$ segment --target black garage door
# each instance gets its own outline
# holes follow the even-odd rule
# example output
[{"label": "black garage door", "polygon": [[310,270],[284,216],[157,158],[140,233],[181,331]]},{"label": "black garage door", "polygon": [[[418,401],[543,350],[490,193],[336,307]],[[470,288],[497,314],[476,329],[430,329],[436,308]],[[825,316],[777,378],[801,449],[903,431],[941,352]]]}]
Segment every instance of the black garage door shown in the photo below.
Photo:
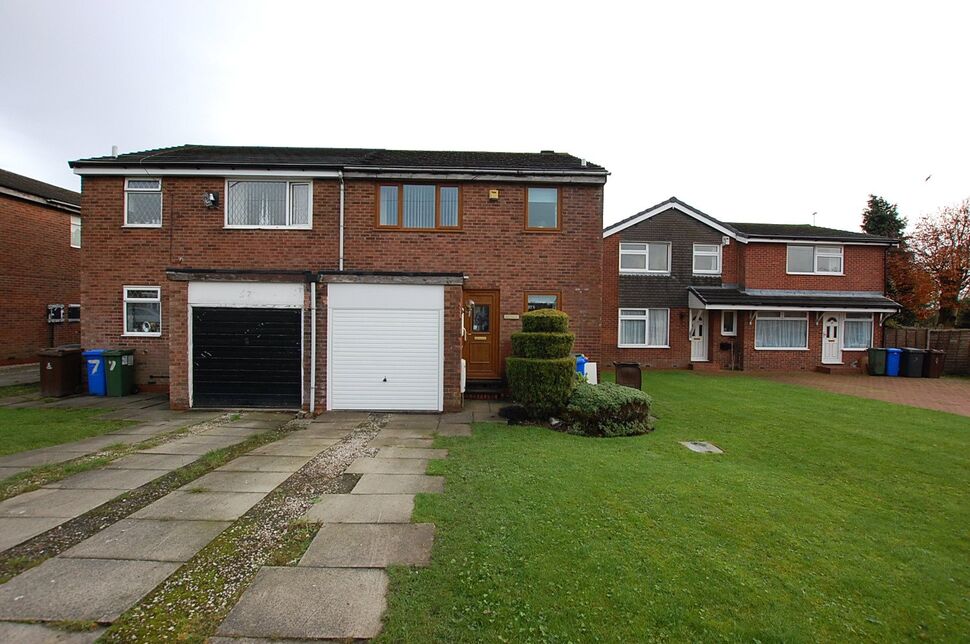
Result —
[{"label": "black garage door", "polygon": [[301,310],[290,309],[193,308],[193,407],[248,407],[299,408],[301,404]]}]

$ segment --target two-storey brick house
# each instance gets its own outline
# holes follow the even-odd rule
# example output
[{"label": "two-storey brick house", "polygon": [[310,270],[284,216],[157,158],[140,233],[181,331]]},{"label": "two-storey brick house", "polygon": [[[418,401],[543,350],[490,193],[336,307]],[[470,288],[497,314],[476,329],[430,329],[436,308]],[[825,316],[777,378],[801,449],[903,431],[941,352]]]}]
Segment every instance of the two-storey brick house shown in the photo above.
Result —
[{"label": "two-storey brick house", "polygon": [[602,203],[606,169],[564,153],[433,152],[345,149],[188,146],[72,161],[73,170],[83,177],[81,209],[86,219],[81,295],[86,317],[82,340],[85,347],[118,346],[136,349],[136,382],[143,388],[168,389],[173,407],[266,407],[307,409],[446,410],[461,407],[463,374],[471,384],[500,382],[512,333],[520,328],[519,315],[533,308],[558,307],[571,315],[577,350],[596,357],[600,348]]},{"label": "two-storey brick house", "polygon": [[0,298],[0,365],[36,362],[38,350],[46,346],[79,343],[81,314],[79,277],[81,237],[80,194],[76,192],[0,169]]},{"label": "two-storey brick house", "polygon": [[900,309],[886,294],[885,264],[887,251],[897,241],[868,234],[801,225],[721,222],[673,197],[603,230],[603,361],[636,361],[648,366],[672,368],[707,365],[728,369],[799,370],[859,365],[865,349],[881,342],[883,320]]}]

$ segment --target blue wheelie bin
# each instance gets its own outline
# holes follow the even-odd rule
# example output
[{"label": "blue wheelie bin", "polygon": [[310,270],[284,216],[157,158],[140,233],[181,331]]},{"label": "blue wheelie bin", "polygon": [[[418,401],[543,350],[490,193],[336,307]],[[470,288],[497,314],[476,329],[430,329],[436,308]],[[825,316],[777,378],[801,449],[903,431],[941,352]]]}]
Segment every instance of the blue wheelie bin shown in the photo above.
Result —
[{"label": "blue wheelie bin", "polygon": [[898,377],[900,372],[900,365],[902,350],[897,348],[886,349],[886,370],[885,375],[887,376]]},{"label": "blue wheelie bin", "polygon": [[104,349],[91,349],[82,353],[85,362],[88,381],[88,393],[91,395],[102,396],[106,396],[107,392],[107,383],[105,367]]}]

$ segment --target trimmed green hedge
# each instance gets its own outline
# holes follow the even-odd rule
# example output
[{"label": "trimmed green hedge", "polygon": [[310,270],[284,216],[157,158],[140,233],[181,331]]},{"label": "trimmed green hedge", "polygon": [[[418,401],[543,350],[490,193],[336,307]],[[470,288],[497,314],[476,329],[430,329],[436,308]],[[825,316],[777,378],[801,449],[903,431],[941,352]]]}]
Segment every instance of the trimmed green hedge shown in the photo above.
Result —
[{"label": "trimmed green hedge", "polygon": [[639,390],[611,383],[592,385],[585,382],[580,382],[571,396],[566,409],[565,418],[570,432],[589,436],[608,437],[638,435],[651,431],[650,408],[652,401],[649,395]]},{"label": "trimmed green hedge", "polygon": [[522,328],[523,332],[532,333],[540,333],[544,332],[553,333],[568,333],[568,315],[558,310],[552,309],[541,309],[522,314]]},{"label": "trimmed green hedge", "polygon": [[508,357],[507,362],[507,377],[514,400],[525,408],[531,417],[539,419],[562,413],[576,384],[575,361],[570,357],[554,359],[542,359],[519,357]]},{"label": "trimmed green hedge", "polygon": [[552,359],[568,357],[572,348],[574,340],[574,335],[570,333],[528,332],[518,332],[511,335],[511,343],[513,355],[526,358]]}]

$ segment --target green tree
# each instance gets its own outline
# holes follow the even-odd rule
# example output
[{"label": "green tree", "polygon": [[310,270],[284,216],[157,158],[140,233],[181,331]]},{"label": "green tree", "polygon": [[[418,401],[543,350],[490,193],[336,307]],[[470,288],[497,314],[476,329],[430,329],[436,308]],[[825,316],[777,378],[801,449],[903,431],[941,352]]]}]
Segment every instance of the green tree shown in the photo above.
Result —
[{"label": "green tree", "polygon": [[867,233],[899,240],[903,240],[907,220],[899,215],[897,204],[891,204],[882,197],[870,194],[866,209],[863,213],[863,220],[862,229]]}]

